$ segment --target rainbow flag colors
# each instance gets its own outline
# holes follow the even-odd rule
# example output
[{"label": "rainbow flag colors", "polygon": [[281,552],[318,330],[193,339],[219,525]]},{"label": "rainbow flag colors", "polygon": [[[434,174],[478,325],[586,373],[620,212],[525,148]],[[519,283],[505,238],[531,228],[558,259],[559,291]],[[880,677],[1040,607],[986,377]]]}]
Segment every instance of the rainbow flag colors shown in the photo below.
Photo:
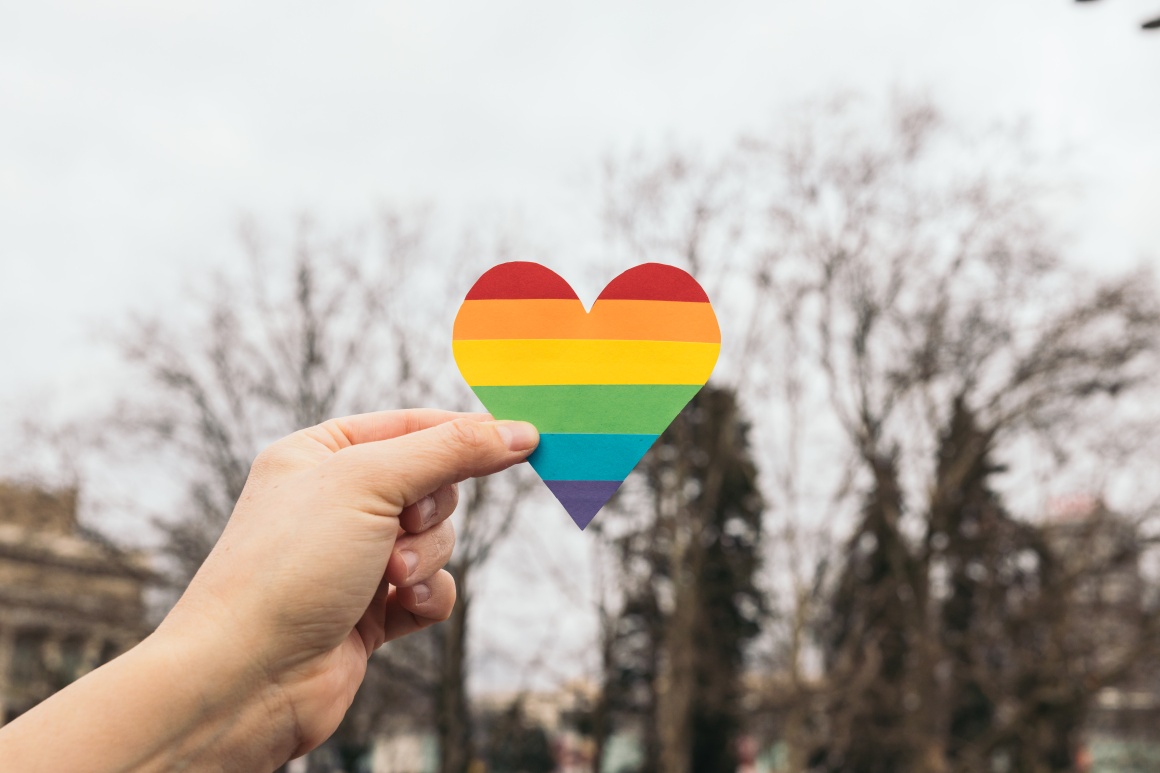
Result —
[{"label": "rainbow flag colors", "polygon": [[608,283],[588,313],[570,285],[553,271],[535,262],[508,262],[489,269],[472,287],[454,320],[453,353],[462,375],[495,418],[529,421],[539,429],[542,440],[528,460],[581,529],[586,527],[672,420],[706,382],[715,365],[720,347],[720,331],[707,295],[690,275],[675,267],[652,263],[631,268]]}]

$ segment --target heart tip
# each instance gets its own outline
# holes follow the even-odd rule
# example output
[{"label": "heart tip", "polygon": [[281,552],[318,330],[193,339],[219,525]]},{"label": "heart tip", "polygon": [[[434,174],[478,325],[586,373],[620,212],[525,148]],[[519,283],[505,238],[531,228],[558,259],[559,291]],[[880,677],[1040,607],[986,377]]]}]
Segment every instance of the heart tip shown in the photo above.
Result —
[{"label": "heart tip", "polygon": [[577,526],[583,531],[620,486],[621,481],[545,481],[551,491],[561,503]]},{"label": "heart tip", "polygon": [[582,532],[587,529],[586,528],[592,521],[599,510],[588,514],[568,512],[569,515]]}]

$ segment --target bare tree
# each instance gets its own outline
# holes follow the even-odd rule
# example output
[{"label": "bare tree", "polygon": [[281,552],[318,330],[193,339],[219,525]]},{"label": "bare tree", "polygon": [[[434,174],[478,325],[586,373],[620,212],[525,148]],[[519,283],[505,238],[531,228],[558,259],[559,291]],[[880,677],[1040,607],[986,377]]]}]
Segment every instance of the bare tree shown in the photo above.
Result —
[{"label": "bare tree", "polygon": [[739,415],[735,395],[728,390],[706,386],[670,426],[642,462],[642,475],[629,485],[633,490],[607,515],[600,537],[611,542],[616,592],[600,598],[602,690],[594,710],[595,770],[599,769],[612,720],[641,728],[644,745],[643,771],[735,770],[736,744],[741,723],[741,676],[746,643],[756,635],[764,604],[755,580],[760,559],[763,502],[757,490],[756,471],[748,452],[748,425]]},{"label": "bare tree", "polygon": [[[950,641],[972,636],[970,658],[985,648],[983,635],[948,613],[958,601],[938,584],[947,573],[989,571],[992,605],[976,612],[1015,625],[1009,604],[1018,582],[1047,582],[1046,568],[1062,548],[1028,525],[1044,508],[1044,492],[1080,474],[1111,497],[1156,448],[1146,438],[1156,427],[1148,400],[1155,383],[1159,321],[1153,278],[1145,273],[1108,278],[1083,274],[1067,264],[1042,206],[1052,193],[1021,144],[1004,132],[968,137],[926,102],[901,100],[881,129],[873,129],[850,100],[788,117],[789,131],[743,138],[722,156],[708,161],[678,152],[630,159],[611,169],[606,199],[610,232],[627,257],[676,263],[691,268],[710,290],[722,322],[724,348],[718,377],[736,386],[743,406],[756,418],[756,448],[776,541],[768,581],[780,608],[768,631],[781,634],[776,697],[795,770],[813,763],[837,769],[973,770],[952,726],[969,713],[966,699],[980,682],[939,676],[970,659]],[[1044,720],[1038,741],[1000,741],[1008,714],[1028,718],[1034,698],[1004,694],[986,733],[989,754],[1006,754],[1013,764],[1056,759],[1075,751],[1077,722],[1114,669],[1088,672],[1075,709]],[[966,544],[951,533],[981,528],[962,502],[971,495],[992,507],[1004,538]],[[1061,609],[1036,606],[1028,619],[1047,622],[1080,615],[1077,598],[1060,579]],[[1136,492],[1113,506],[1133,523],[1151,514],[1156,493]],[[857,765],[841,745],[840,727],[855,728],[876,768]],[[1016,573],[998,554],[1017,547],[1037,568]],[[1094,573],[1108,577],[1135,559],[1114,550]],[[865,733],[864,717],[896,718],[891,731]],[[880,601],[873,628],[856,628],[855,608],[868,612]],[[1134,615],[1141,644],[1151,639],[1146,613]],[[1071,657],[1051,662],[1056,674],[1078,666]],[[819,651],[826,650],[822,673],[805,666]],[[997,493],[990,487],[1001,466],[1010,472]],[[840,607],[844,587],[854,593],[854,607]],[[845,535],[846,551],[821,552]],[[856,629],[826,634],[826,621]],[[883,578],[879,591],[865,585],[866,576]],[[1124,667],[1143,655],[1139,648],[1125,654]],[[1026,663],[1023,675],[1048,675]]]},{"label": "bare tree", "polygon": [[[879,558],[890,595],[877,610],[882,640],[875,663],[869,629],[848,637],[829,660],[839,697],[825,706],[830,727],[848,709],[855,744],[872,739],[863,759],[878,761],[882,769],[971,770],[1003,753],[1020,770],[1071,770],[1085,709],[1104,679],[1086,670],[1086,686],[1065,711],[1036,709],[1030,695],[992,694],[989,700],[1029,721],[1047,722],[1034,740],[1002,748],[1003,716],[990,717],[983,748],[971,748],[961,723],[982,684],[976,677],[940,684],[935,675],[986,663],[983,634],[982,616],[1009,629],[1015,622],[1010,604],[953,613],[975,573],[988,572],[991,593],[1010,592],[1026,573],[990,564],[1039,540],[1010,520],[1011,537],[982,544],[972,533],[1008,522],[1005,515],[986,527],[974,511],[988,500],[989,455],[1020,448],[1061,461],[1084,453],[1085,430],[1113,431],[1117,405],[1131,405],[1130,393],[1154,386],[1158,315],[1152,277],[1139,275],[1102,280],[1081,276],[1064,263],[1035,203],[1043,192],[1017,172],[1007,177],[989,169],[944,181],[935,177],[927,162],[940,152],[938,115],[925,105],[900,110],[891,142],[881,146],[853,145],[824,154],[802,145],[772,151],[785,176],[795,175],[797,196],[769,209],[774,236],[792,248],[785,256],[811,282],[813,309],[805,315],[831,405],[873,496],[853,537]],[[1046,627],[1071,614],[1062,599],[1076,599],[1047,572],[1056,549],[1028,547],[1041,571],[1042,601],[1028,618]],[[1074,660],[1055,661],[1051,674],[1038,656],[1026,652],[1021,674],[1042,681],[1076,673]],[[891,711],[899,713],[893,730],[867,734],[859,716],[881,719]],[[931,579],[936,571],[948,571],[956,591],[943,598]],[[829,764],[839,770],[854,764],[848,746]],[[852,685],[861,685],[874,699],[857,709]],[[1103,463],[1120,464],[1140,450],[1127,446]],[[839,625],[849,625],[856,606],[835,610]],[[1014,676],[1004,669],[992,669],[991,688]],[[1121,570],[1118,555],[1097,570],[1106,575]],[[1145,617],[1137,615],[1140,636],[1153,639]],[[866,578],[849,567],[856,589],[866,589]],[[1151,501],[1124,504],[1147,514]]]},{"label": "bare tree", "polygon": [[189,492],[180,517],[158,519],[180,586],[192,576],[221,531],[244,484],[254,455],[267,443],[280,436],[338,414],[408,401],[420,380],[413,372],[414,346],[403,308],[391,304],[409,263],[415,260],[420,234],[394,217],[385,219],[381,260],[368,249],[366,232],[335,239],[320,238],[306,220],[301,223],[286,264],[251,223],[240,230],[246,257],[241,272],[221,272],[184,320],[172,312],[136,320],[121,339],[123,352],[144,378],[116,410],[117,420],[137,438],[177,461],[188,477]]},{"label": "bare tree", "polygon": [[[477,406],[452,366],[450,316],[466,286],[447,281],[449,276],[467,282],[495,253],[489,249],[451,250],[432,245],[423,212],[385,212],[375,223],[330,238],[304,220],[288,249],[276,245],[251,224],[241,230],[245,261],[236,271],[220,273],[182,318],[177,310],[135,321],[122,338],[124,352],[143,378],[117,411],[117,425],[152,454],[176,464],[189,488],[174,514],[155,519],[172,572],[172,588],[182,588],[206,556],[226,522],[259,449],[277,437],[337,415],[389,408],[428,405],[467,410]],[[458,547],[449,569],[455,574],[460,598],[450,620],[414,640],[386,648],[371,661],[366,684],[335,741],[353,754],[401,710],[413,727],[422,717],[438,734],[444,771],[465,771],[472,760],[471,713],[466,690],[469,654],[468,623],[472,597],[471,580],[509,530],[528,480],[516,474],[496,481],[465,484],[457,514]]]}]

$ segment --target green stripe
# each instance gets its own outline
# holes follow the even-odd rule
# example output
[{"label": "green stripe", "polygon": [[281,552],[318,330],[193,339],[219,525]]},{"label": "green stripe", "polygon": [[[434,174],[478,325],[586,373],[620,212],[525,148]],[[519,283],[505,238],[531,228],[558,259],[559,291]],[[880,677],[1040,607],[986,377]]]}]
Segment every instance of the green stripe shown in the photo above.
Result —
[{"label": "green stripe", "polygon": [[532,422],[541,433],[587,433],[660,434],[700,389],[698,385],[556,385],[552,386],[477,386],[472,389],[487,409],[498,419],[517,419]]}]

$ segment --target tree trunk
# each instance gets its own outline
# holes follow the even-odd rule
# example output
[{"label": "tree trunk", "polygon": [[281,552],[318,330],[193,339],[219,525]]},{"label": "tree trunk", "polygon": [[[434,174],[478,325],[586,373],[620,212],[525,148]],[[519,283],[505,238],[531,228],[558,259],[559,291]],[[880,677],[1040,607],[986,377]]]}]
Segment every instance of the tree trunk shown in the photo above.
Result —
[{"label": "tree trunk", "polygon": [[601,608],[601,653],[602,683],[593,708],[592,719],[592,730],[593,750],[591,773],[602,773],[603,758],[610,729],[610,710],[611,698],[610,691],[614,689],[616,676],[614,658],[614,646],[616,638],[615,621]]},{"label": "tree trunk", "polygon": [[691,773],[692,745],[691,713],[695,678],[696,618],[697,605],[694,601],[695,585],[682,583],[678,586],[675,608],[666,631],[666,661],[660,674],[657,695],[658,704],[656,715],[660,745],[660,773]]},{"label": "tree trunk", "polygon": [[467,626],[469,608],[468,567],[462,562],[454,571],[461,600],[455,606],[449,619],[440,626],[442,647],[441,670],[437,700],[437,730],[441,773],[468,773],[473,756],[471,717],[466,688],[467,668],[466,664]]}]

